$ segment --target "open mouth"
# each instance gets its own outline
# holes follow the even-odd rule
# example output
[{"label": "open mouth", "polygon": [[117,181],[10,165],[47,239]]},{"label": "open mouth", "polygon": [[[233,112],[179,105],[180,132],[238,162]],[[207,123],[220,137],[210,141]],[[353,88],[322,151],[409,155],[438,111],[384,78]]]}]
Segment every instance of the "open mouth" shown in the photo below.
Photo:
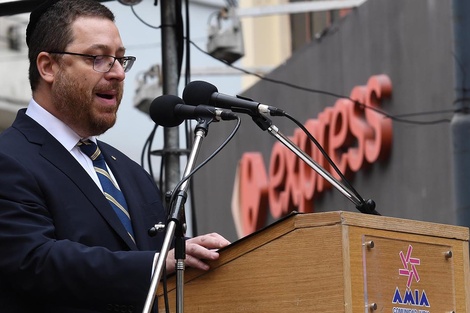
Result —
[{"label": "open mouth", "polygon": [[114,96],[110,94],[107,94],[97,93],[97,96],[102,98],[110,100],[114,98]]}]

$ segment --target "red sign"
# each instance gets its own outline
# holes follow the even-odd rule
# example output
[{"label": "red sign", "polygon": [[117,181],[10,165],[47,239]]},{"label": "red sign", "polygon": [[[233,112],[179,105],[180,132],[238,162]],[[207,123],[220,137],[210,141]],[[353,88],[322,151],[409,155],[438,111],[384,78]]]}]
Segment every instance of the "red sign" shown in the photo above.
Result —
[{"label": "red sign", "polygon": [[[382,99],[390,97],[392,90],[391,80],[385,75],[371,76],[366,86],[357,86],[352,89],[349,99],[338,99],[332,107],[328,107],[315,118],[308,119],[304,125],[326,151],[338,168],[346,177],[375,162],[386,159],[390,153],[392,142],[392,120],[373,109],[380,109]],[[279,218],[295,210],[301,212],[314,212],[314,199],[332,186],[282,144],[277,141],[272,148],[268,174],[261,153],[257,152],[244,153],[239,163],[238,190],[236,205],[234,209],[235,224],[240,226],[239,235],[243,236],[252,233],[265,225],[268,209],[274,218]],[[338,174],[334,172],[321,153],[300,128],[289,138],[322,167],[339,180]]]}]

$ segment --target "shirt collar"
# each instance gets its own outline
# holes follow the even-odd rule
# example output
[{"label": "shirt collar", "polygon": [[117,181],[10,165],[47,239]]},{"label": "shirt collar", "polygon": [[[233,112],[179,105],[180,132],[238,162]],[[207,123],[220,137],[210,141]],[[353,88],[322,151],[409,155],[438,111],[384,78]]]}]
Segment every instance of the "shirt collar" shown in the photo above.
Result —
[{"label": "shirt collar", "polygon": [[55,138],[69,151],[70,151],[75,147],[79,140],[84,139],[90,139],[96,143],[96,137],[82,138],[77,134],[68,126],[64,122],[57,118],[41,106],[33,99],[31,99],[27,109],[26,114],[38,123],[44,128]]}]

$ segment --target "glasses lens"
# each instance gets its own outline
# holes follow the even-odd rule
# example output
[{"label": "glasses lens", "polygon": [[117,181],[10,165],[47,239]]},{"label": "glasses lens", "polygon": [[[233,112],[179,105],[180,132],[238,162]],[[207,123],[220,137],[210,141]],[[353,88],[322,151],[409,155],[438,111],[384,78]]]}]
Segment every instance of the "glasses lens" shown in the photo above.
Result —
[{"label": "glasses lens", "polygon": [[132,67],[134,63],[135,59],[135,57],[125,57],[119,60],[121,60],[121,65],[122,65],[125,72],[128,72]]},{"label": "glasses lens", "polygon": [[124,70],[124,72],[126,72],[130,70],[136,58],[134,57],[126,57],[116,58],[112,56],[103,55],[99,55],[94,57],[94,70],[96,71],[105,73],[110,71],[116,60],[120,63]]},{"label": "glasses lens", "polygon": [[106,56],[100,55],[102,56],[96,56],[94,59],[94,70],[98,71],[99,72],[108,72],[111,68],[113,65],[115,61],[115,58],[111,56]]}]

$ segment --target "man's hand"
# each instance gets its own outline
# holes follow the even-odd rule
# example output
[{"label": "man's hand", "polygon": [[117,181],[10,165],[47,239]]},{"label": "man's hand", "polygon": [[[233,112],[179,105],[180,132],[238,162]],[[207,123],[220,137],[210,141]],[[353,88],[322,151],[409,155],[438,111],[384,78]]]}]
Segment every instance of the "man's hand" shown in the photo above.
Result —
[{"label": "man's hand", "polygon": [[[231,243],[218,233],[211,233],[209,234],[203,235],[192,238],[186,240],[186,252],[185,265],[191,267],[203,270],[209,270],[209,265],[203,261],[205,260],[218,260],[219,254],[216,250],[223,248]],[[171,273],[175,271],[175,266],[174,249],[169,251],[166,261],[166,265],[167,273]]]}]

